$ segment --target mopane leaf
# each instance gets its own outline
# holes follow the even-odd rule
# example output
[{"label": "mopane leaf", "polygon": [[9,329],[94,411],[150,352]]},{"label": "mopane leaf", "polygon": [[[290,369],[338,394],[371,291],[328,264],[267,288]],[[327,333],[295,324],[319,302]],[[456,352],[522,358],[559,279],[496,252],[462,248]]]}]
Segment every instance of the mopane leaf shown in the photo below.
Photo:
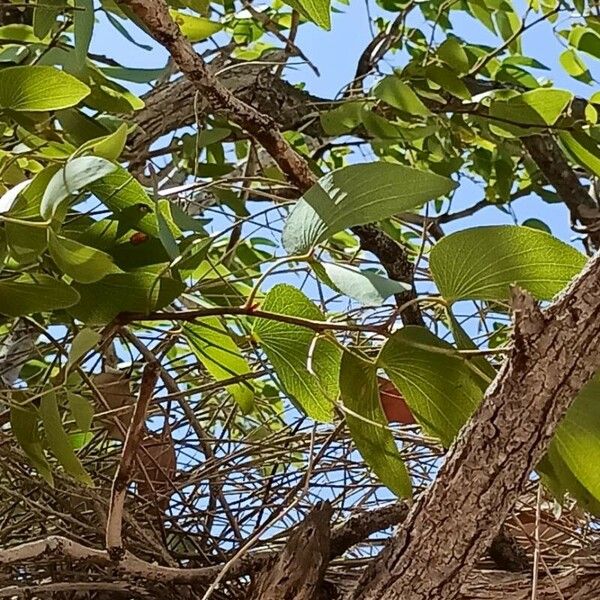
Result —
[{"label": "mopane leaf", "polygon": [[[208,373],[218,381],[249,373],[250,369],[240,350],[225,327],[217,317],[203,319],[196,324],[184,326],[184,332],[190,347]],[[254,393],[250,386],[242,382],[227,386],[228,390],[245,414],[252,411],[254,404]]]},{"label": "mopane leaf", "polygon": [[415,418],[428,432],[438,438],[445,447],[449,447],[456,435],[481,401],[486,382],[453,347],[422,327],[409,326],[402,329],[392,335],[381,350],[378,363],[401,393]]},{"label": "mopane leaf", "polygon": [[68,310],[71,314],[87,324],[105,324],[109,322],[121,312],[132,312],[145,314],[161,308],[173,301],[185,289],[185,285],[180,281],[164,275],[167,265],[159,264],[132,272],[112,274],[95,283],[86,285],[78,283],[73,285],[81,297],[80,301]]},{"label": "mopane leaf", "polygon": [[588,490],[599,503],[600,501],[600,448],[600,377],[596,376],[578,395],[559,427],[552,442],[561,458],[584,488]]},{"label": "mopane leaf", "polygon": [[331,30],[330,0],[285,0],[285,3],[297,10],[307,18],[325,30]]},{"label": "mopane leaf", "polygon": [[82,433],[86,433],[90,431],[90,429],[94,414],[94,409],[92,404],[89,400],[78,394],[67,391],[67,398],[71,414],[77,426]]},{"label": "mopane leaf", "polygon": [[16,66],[0,70],[0,109],[10,109],[16,111],[45,111],[63,109],[77,104],[90,93],[90,88],[71,75],[50,66]]},{"label": "mopane leaf", "polygon": [[[328,339],[321,337],[315,340],[315,332],[307,328],[268,319],[260,318],[255,323],[254,334],[272,365],[286,392],[310,418],[323,422],[331,422],[333,415],[333,408],[339,392],[338,379],[341,351],[338,346]],[[287,284],[282,284],[274,287],[267,295],[261,307],[265,311],[312,320],[324,321],[323,314],[303,293]]]},{"label": "mopane leaf", "polygon": [[191,15],[172,9],[169,11],[174,21],[178,24],[183,34],[192,42],[197,42],[208,38],[215,33],[221,30],[223,26],[220,23],[211,21],[203,17],[199,17]]},{"label": "mopane leaf", "polygon": [[89,486],[93,486],[93,481],[81,464],[74,452],[69,437],[64,429],[58,407],[56,397],[53,391],[48,391],[41,397],[39,411],[43,424],[45,435],[49,448],[66,472],[82,483]]},{"label": "mopane leaf", "polygon": [[48,247],[53,260],[61,271],[76,281],[83,283],[93,283],[112,273],[122,272],[114,263],[111,256],[101,251],[68,238],[56,235],[50,232]]},{"label": "mopane leaf", "polygon": [[39,416],[36,410],[31,406],[19,406],[13,402],[10,409],[10,417],[11,429],[17,441],[25,453],[31,464],[42,477],[53,487],[53,482],[52,469],[45,456],[42,445],[42,440],[39,429]]},{"label": "mopane leaf", "polygon": [[352,266],[327,263],[318,263],[314,262],[313,267],[318,275],[331,287],[367,306],[382,305],[390,296],[412,289],[409,284],[392,280],[388,278],[369,271],[360,270]]},{"label": "mopane leaf", "polygon": [[469,229],[454,233],[444,238],[433,247],[430,256],[430,270],[441,294],[447,301],[466,300],[507,300],[510,296],[510,285],[517,284],[541,300],[549,300],[561,290],[584,266],[586,258],[574,248],[544,232],[527,227],[511,226],[490,226]]},{"label": "mopane leaf", "polygon": [[401,81],[399,77],[392,75],[384,78],[375,88],[373,92],[375,96],[383,101],[387,104],[411,115],[416,115],[427,116],[431,114],[430,110],[425,106],[409,85]]},{"label": "mopane leaf", "polygon": [[93,348],[97,345],[102,338],[100,334],[88,328],[85,328],[79,331],[73,340],[69,354],[66,369],[69,370],[83,357]]},{"label": "mopane leaf", "polygon": [[155,212],[155,205],[138,181],[125,169],[119,166],[113,171],[94,182],[89,188],[91,192],[119,217],[123,216],[128,228],[136,229],[153,237],[158,237],[159,229]]},{"label": "mopane leaf", "polygon": [[56,214],[66,201],[72,196],[78,196],[83,189],[95,181],[116,170],[117,166],[103,158],[97,157],[79,157],[67,162],[64,167],[53,176],[48,185],[42,198],[40,210],[43,218],[48,219]]},{"label": "mopane leaf", "polygon": [[11,316],[22,316],[40,312],[44,312],[72,306],[79,301],[79,294],[70,286],[62,281],[53,278],[47,275],[37,274],[23,274],[15,279],[0,281],[0,314]]},{"label": "mopane leaf", "polygon": [[283,233],[283,245],[290,254],[303,253],[332,235],[349,227],[387,218],[397,213],[419,207],[425,202],[448,193],[455,187],[455,183],[445,177],[397,164],[380,162],[348,166],[332,172],[321,178],[296,204],[287,218]]},{"label": "mopane leaf", "polygon": [[36,5],[34,9],[33,20],[33,32],[38,38],[43,39],[51,30],[57,18],[61,11],[68,7],[68,0],[44,0],[44,2]]},{"label": "mopane leaf", "polygon": [[413,494],[409,473],[399,453],[392,435],[388,428],[388,423],[380,405],[376,366],[347,351],[342,356],[340,372],[340,394],[344,405],[348,410],[345,414],[352,439],[362,457],[384,485],[399,497],[409,497]]},{"label": "mopane leaf", "polygon": [[122,123],[118,129],[108,135],[98,138],[89,140],[77,150],[77,154],[82,154],[90,149],[94,155],[110,160],[117,160],[125,146],[128,127],[126,123]]},{"label": "mopane leaf", "polygon": [[84,67],[93,33],[94,21],[94,5],[93,0],[75,0],[75,9],[73,12],[73,20],[75,41],[74,54],[76,62],[79,67]]},{"label": "mopane leaf", "polygon": [[570,132],[564,131],[559,133],[559,142],[562,148],[571,156],[574,161],[590,171],[593,174],[600,177],[600,144],[583,130]]}]

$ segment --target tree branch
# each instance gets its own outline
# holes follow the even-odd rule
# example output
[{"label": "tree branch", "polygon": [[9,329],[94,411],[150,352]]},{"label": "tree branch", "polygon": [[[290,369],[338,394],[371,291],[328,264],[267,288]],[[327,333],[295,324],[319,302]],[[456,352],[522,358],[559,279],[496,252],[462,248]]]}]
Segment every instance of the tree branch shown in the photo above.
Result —
[{"label": "tree branch", "polygon": [[463,430],[433,484],[415,505],[397,536],[364,574],[359,584],[349,597],[355,600],[451,600],[457,597],[471,570],[505,520],[528,480],[529,474],[542,457],[560,421],[578,393],[600,367],[600,255],[597,255],[559,298],[546,310],[541,312],[530,297],[515,289],[513,303],[515,325],[512,351],[487,393],[479,409]]}]

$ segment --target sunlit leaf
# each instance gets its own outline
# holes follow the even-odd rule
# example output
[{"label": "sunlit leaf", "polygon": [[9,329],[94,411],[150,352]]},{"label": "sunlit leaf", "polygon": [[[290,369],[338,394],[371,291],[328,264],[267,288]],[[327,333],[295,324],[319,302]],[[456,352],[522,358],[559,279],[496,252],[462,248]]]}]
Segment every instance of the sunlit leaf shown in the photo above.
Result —
[{"label": "sunlit leaf", "polygon": [[565,287],[570,280],[581,271],[586,261],[585,256],[569,245],[541,231],[527,227],[509,226],[490,226],[473,228],[457,232],[445,237],[434,246],[430,256],[430,269],[440,292],[446,300],[451,302],[462,299],[507,300],[510,296],[510,285],[518,284],[539,299],[549,300]]},{"label": "sunlit leaf", "polygon": [[44,111],[61,109],[76,105],[90,93],[90,88],[76,78],[53,67],[47,66],[15,66],[0,70],[0,109],[10,109],[16,111]]},{"label": "sunlit leaf", "polygon": [[[337,345],[323,337],[315,339],[315,332],[308,328],[269,319],[261,318],[256,320],[253,333],[272,365],[286,392],[308,416],[318,421],[327,422],[332,420],[334,403],[338,395],[338,379],[341,351]],[[287,284],[282,284],[274,287],[267,295],[260,308],[264,311],[311,320],[324,321],[323,314],[303,293]]]},{"label": "sunlit leaf", "polygon": [[438,175],[397,164],[380,162],[348,166],[330,173],[319,180],[296,204],[287,218],[283,233],[283,243],[289,254],[298,254],[306,252],[311,248],[336,233],[352,226],[387,218],[394,214],[419,207],[425,202],[448,193],[455,187],[454,182]]},{"label": "sunlit leaf", "polygon": [[408,326],[393,334],[382,348],[377,365],[382,368],[403,396],[416,420],[432,435],[438,438],[444,446],[448,447],[481,401],[487,382],[477,371],[469,366],[464,358],[449,344],[441,340],[423,327]]},{"label": "sunlit leaf", "polygon": [[[184,326],[184,332],[191,349],[198,358],[204,368],[218,381],[250,373],[249,365],[242,355],[240,350],[231,337],[229,333],[217,317],[204,318],[196,324]],[[244,413],[252,412],[254,394],[251,386],[242,382],[227,386],[227,389],[236,401]]]}]

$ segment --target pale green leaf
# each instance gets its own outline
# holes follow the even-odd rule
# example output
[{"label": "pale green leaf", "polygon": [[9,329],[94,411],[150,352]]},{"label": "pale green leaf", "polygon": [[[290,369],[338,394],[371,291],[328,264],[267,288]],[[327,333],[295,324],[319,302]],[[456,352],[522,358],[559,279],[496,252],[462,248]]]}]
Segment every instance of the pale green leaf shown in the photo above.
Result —
[{"label": "pale green leaf", "polygon": [[568,74],[576,79],[589,84],[593,79],[587,67],[575,50],[571,49],[567,49],[560,55],[559,59],[560,63]]},{"label": "pale green leaf", "polygon": [[399,497],[411,497],[412,487],[408,471],[399,453],[380,404],[378,384],[375,365],[364,360],[349,352],[344,352],[341,362],[340,375],[340,393],[344,406],[348,409],[345,414],[352,439],[360,454],[382,483]]},{"label": "pale green leaf", "polygon": [[526,227],[512,226],[490,226],[469,229],[457,232],[443,238],[432,249],[430,257],[430,270],[442,296],[449,302],[463,299],[506,300],[510,297],[510,285],[515,284],[525,289],[540,300],[549,300],[565,287],[570,280],[581,271],[586,261],[585,256],[569,245],[541,231]]},{"label": "pale green leaf", "polygon": [[580,130],[571,132],[563,131],[559,132],[559,142],[561,146],[574,161],[582,166],[595,176],[600,177],[600,144],[585,131]]},{"label": "pale green leaf", "polygon": [[67,371],[75,365],[92,349],[98,344],[102,337],[99,333],[85,327],[84,329],[80,330],[74,338],[69,352],[68,361],[66,367]]},{"label": "pale green leaf", "polygon": [[0,109],[8,109],[16,111],[45,111],[61,109],[76,105],[90,93],[90,88],[71,75],[50,66],[16,66],[0,70]]},{"label": "pale green leaf", "polygon": [[45,191],[41,201],[40,211],[43,218],[47,219],[55,215],[72,196],[76,197],[80,195],[84,189],[97,180],[116,170],[116,165],[100,157],[79,157],[67,162],[63,168],[52,177]]},{"label": "pale green leaf", "polygon": [[112,161],[117,160],[121,154],[125,146],[127,137],[128,125],[122,122],[118,129],[108,135],[88,141],[78,148],[77,153],[80,155],[90,151],[96,156]]},{"label": "pale green leaf", "polygon": [[[184,331],[188,344],[203,366],[214,379],[218,381],[250,373],[249,365],[242,355],[240,350],[233,340],[230,334],[217,317],[204,318],[196,324],[184,326]],[[243,382],[226,386],[229,392],[239,405],[243,413],[247,414],[252,411],[254,404],[254,393],[252,387]]]},{"label": "pale green leaf", "polygon": [[[253,332],[272,365],[285,391],[309,417],[322,422],[332,421],[334,404],[339,392],[338,379],[341,351],[337,345],[322,336],[315,341],[315,332],[310,329],[269,319],[261,318],[256,320]],[[323,314],[303,293],[287,284],[282,284],[274,287],[267,295],[261,307],[264,311],[311,320],[324,321]]]},{"label": "pale green leaf", "polygon": [[94,409],[92,403],[86,398],[78,394],[67,391],[67,398],[69,406],[69,409],[74,420],[81,433],[89,433],[94,414]]},{"label": "pale green leaf", "polygon": [[455,71],[460,74],[466,73],[469,69],[470,65],[466,51],[464,49],[464,44],[457,39],[449,36],[438,48],[437,53],[441,60],[451,67]]},{"label": "pale green leaf", "polygon": [[402,293],[412,288],[410,284],[396,281],[369,271],[361,270],[351,266],[328,263],[314,263],[313,267],[317,273],[322,275],[325,282],[333,288],[367,306],[375,306],[383,304],[387,298],[395,294]]},{"label": "pale green leaf", "polygon": [[348,166],[330,173],[320,179],[296,204],[287,218],[283,233],[283,244],[289,254],[302,254],[332,235],[347,228],[387,218],[400,212],[417,208],[427,201],[441,196],[449,192],[455,187],[455,183],[445,177],[397,164],[381,162]]}]

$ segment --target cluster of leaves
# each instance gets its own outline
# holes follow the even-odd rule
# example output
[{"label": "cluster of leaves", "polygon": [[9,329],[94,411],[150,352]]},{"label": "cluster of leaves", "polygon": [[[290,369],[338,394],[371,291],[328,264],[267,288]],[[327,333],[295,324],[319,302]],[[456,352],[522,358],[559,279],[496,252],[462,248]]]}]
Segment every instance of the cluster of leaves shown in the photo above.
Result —
[{"label": "cluster of leaves", "polygon": [[[36,471],[51,483],[55,463],[84,484],[94,484],[77,455],[97,433],[98,389],[88,376],[115,338],[126,340],[125,330],[144,333],[165,354],[165,372],[189,391],[196,382],[187,370],[192,356],[204,375],[221,385],[222,398],[235,402],[235,434],[260,436],[283,424],[282,398],[318,424],[346,420],[353,443],[380,482],[400,497],[412,494],[412,479],[380,401],[377,374],[383,372],[402,396],[422,434],[447,449],[480,402],[500,362],[487,360],[454,312],[474,301],[485,324],[499,325],[509,314],[510,285],[520,285],[541,301],[551,300],[583,267],[587,258],[572,246],[551,236],[542,220],[525,226],[468,227],[430,244],[425,230],[415,233],[398,214],[441,213],[464,176],[482,182],[485,200],[506,210],[512,200],[535,192],[544,202],[557,202],[533,160],[523,151],[522,138],[552,131],[570,162],[591,177],[600,177],[600,130],[597,126],[599,95],[583,100],[532,75],[544,65],[522,53],[521,37],[533,22],[557,23],[561,2],[532,2],[523,20],[507,0],[420,3],[422,15],[445,35],[429,36],[407,23],[389,46],[405,57],[404,67],[377,79],[366,94],[353,94],[318,115],[324,134],[339,141],[314,165],[321,178],[287,213],[281,236],[264,215],[283,211],[276,201],[264,212],[252,198],[278,199],[283,175],[270,164],[253,177],[235,177],[236,165],[254,163],[255,143],[232,135],[236,127],[213,115],[196,133],[180,132],[162,155],[181,178],[165,188],[153,171],[149,177],[127,171],[128,139],[136,128],[132,121],[145,102],[119,82],[147,83],[169,76],[168,69],[125,68],[89,54],[96,16],[93,0],[53,1],[34,7],[31,23],[0,26],[0,124],[4,141],[0,154],[0,311],[7,334],[18,318],[29,321],[52,339],[57,330],[66,340],[51,356],[27,357],[8,397],[11,431]],[[272,2],[261,21],[227,3],[179,1],[169,2],[172,16],[193,43],[217,34],[232,37],[236,59],[253,61],[265,48],[266,22],[278,32],[290,30],[298,19],[330,28],[330,3],[319,1]],[[577,399],[538,470],[558,498],[569,492],[593,513],[600,514],[600,414],[597,401],[600,381],[593,381]],[[397,310],[385,302],[412,289],[413,281],[395,281],[367,265],[348,229],[373,222],[407,249],[435,294],[418,297],[433,327],[396,327]],[[600,57],[600,19],[581,3],[576,24],[557,33],[566,46],[559,60],[569,75],[582,82],[593,81],[580,53]],[[499,49],[470,42],[452,34],[452,11],[467,13],[500,39]],[[321,298],[319,305],[287,280],[263,292],[266,277],[287,264],[302,272]],[[119,3],[103,0],[98,10],[131,43],[144,47],[130,31],[137,18]],[[367,140],[376,161],[350,165],[348,134]],[[381,0],[384,11],[410,13],[414,4]],[[299,152],[308,148],[308,136],[293,130],[287,137]],[[479,345],[504,351],[506,343],[492,333]],[[258,223],[259,234],[234,240],[247,223]],[[366,322],[374,305],[386,313],[375,326]],[[382,17],[378,23],[383,33],[390,25]],[[237,180],[253,179],[245,188]]]}]

